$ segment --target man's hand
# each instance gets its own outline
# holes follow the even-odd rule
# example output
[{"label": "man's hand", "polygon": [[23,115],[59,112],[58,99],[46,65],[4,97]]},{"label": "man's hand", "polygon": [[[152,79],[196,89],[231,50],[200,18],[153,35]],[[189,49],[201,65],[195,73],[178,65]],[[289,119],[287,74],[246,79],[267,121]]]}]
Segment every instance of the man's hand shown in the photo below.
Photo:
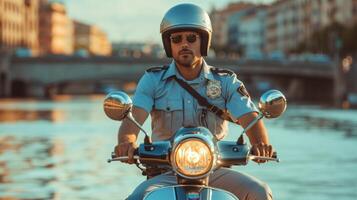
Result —
[{"label": "man's hand", "polygon": [[126,161],[122,161],[122,162],[130,164],[134,164],[135,162],[135,160],[133,158],[135,150],[138,148],[138,144],[137,146],[136,142],[125,142],[118,144],[115,148],[115,154],[117,157],[124,156],[128,156],[129,159]]},{"label": "man's hand", "polygon": [[[269,141],[268,134],[262,120],[259,120],[256,124],[251,127],[247,132],[247,137],[248,135],[251,145],[252,143],[251,153],[256,156],[272,157],[274,152],[273,149],[272,145],[269,144]],[[241,124],[243,128],[245,128],[259,115],[255,112],[251,112],[244,115],[240,118],[238,120],[239,124]],[[256,160],[252,160],[258,163],[264,163],[267,161],[258,159]]]},{"label": "man's hand", "polygon": [[[253,155],[257,156],[272,157],[274,152],[273,149],[272,145],[268,144],[260,143],[256,144],[254,144],[251,149]],[[253,160],[255,162],[260,163],[264,163],[267,161],[263,160]]]},{"label": "man's hand", "polygon": [[[123,161],[123,162],[131,164],[135,163],[134,158],[133,160],[134,153],[138,146],[136,142],[137,140],[137,135],[139,131],[139,127],[138,129],[129,119],[125,118],[122,123],[119,129],[118,138],[118,144],[115,148],[115,154],[117,157],[122,156],[128,156],[130,160],[126,161]],[[132,114],[134,118],[139,124],[143,124],[146,119],[148,116],[148,114],[144,109],[133,106]]]}]

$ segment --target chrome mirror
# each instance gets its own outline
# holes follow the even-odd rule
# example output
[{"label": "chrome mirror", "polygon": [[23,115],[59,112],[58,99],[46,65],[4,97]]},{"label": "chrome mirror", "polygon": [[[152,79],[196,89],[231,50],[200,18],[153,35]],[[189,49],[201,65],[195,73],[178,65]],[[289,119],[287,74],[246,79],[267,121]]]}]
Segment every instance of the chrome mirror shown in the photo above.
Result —
[{"label": "chrome mirror", "polygon": [[145,134],[144,144],[150,144],[152,143],[151,139],[148,135],[147,133],[142,127],[134,118],[131,111],[132,109],[132,101],[130,97],[124,92],[119,91],[116,91],[109,93],[106,97],[103,104],[105,113],[108,117],[114,120],[121,121],[125,118],[129,119],[132,122]]},{"label": "chrome mirror", "polygon": [[245,127],[240,136],[238,139],[237,144],[243,144],[244,142],[244,138],[243,138],[247,131],[261,119],[264,117],[268,119],[275,118],[279,117],[285,111],[287,106],[287,102],[285,97],[280,91],[276,90],[269,90],[262,95],[259,102],[258,107],[260,111],[259,115],[254,119]]},{"label": "chrome mirror", "polygon": [[285,97],[280,91],[276,90],[269,90],[262,95],[259,102],[258,107],[260,111],[266,119],[267,118],[276,118],[280,116],[285,111],[287,106],[287,102]]},{"label": "chrome mirror", "polygon": [[103,105],[104,103],[104,110],[106,115],[110,118],[114,120],[120,121],[124,119],[130,113],[132,106],[132,101],[131,99],[126,93],[118,91],[115,91],[110,93],[106,96]]}]

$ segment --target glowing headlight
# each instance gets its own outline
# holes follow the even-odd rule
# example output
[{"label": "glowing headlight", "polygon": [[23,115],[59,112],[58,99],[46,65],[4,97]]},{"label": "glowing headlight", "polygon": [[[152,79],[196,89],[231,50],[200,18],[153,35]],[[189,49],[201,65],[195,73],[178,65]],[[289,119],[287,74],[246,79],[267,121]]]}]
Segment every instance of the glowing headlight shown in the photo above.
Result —
[{"label": "glowing headlight", "polygon": [[180,174],[184,176],[195,177],[203,175],[209,172],[212,168],[214,158],[212,153],[208,145],[201,140],[195,138],[192,138],[181,141],[174,150],[172,160],[172,164],[176,167],[176,171]]}]

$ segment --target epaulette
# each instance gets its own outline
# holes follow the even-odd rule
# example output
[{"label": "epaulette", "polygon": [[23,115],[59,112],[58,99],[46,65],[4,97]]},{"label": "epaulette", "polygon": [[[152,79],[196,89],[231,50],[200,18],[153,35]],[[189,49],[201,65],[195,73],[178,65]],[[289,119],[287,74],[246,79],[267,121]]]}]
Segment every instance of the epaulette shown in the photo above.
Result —
[{"label": "epaulette", "polygon": [[165,66],[157,67],[152,67],[146,70],[146,72],[158,72],[164,70],[166,70],[170,67],[167,65],[163,65]]},{"label": "epaulette", "polygon": [[212,72],[221,76],[224,75],[231,75],[236,74],[231,70],[222,68],[212,67],[211,70]]}]

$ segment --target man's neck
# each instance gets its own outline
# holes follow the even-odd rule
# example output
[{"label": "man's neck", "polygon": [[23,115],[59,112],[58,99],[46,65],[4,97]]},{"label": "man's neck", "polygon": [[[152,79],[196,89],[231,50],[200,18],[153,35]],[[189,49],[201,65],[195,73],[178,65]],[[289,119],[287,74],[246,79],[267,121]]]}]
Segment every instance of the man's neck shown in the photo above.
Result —
[{"label": "man's neck", "polygon": [[199,75],[200,74],[203,62],[203,59],[201,59],[199,60],[191,66],[183,66],[177,63],[175,63],[178,70],[182,77],[187,80],[192,80],[196,79]]}]

